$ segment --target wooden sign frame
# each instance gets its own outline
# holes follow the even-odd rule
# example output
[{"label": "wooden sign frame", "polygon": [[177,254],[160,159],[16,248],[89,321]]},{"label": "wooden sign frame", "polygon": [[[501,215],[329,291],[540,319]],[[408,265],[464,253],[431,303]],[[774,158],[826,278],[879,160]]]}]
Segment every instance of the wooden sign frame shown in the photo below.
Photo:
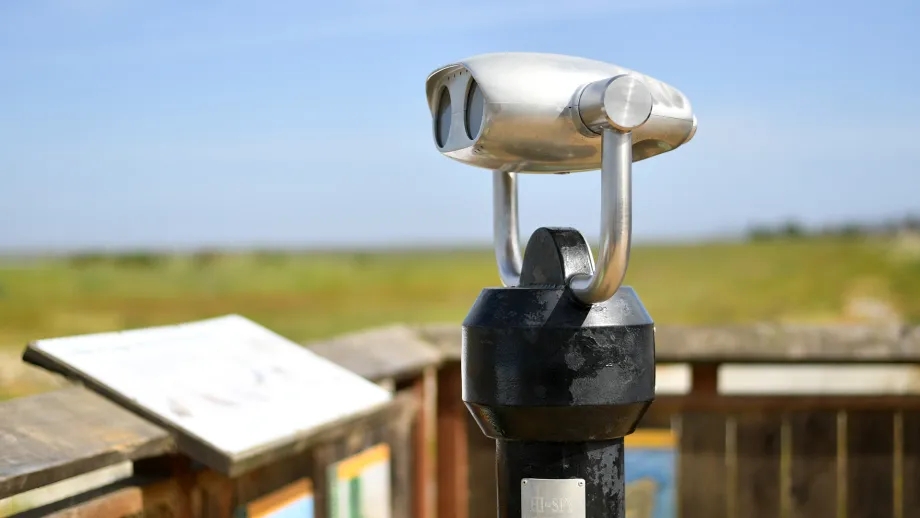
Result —
[{"label": "wooden sign frame", "polygon": [[23,360],[75,379],[105,397],[173,432],[179,450],[197,461],[230,477],[276,459],[302,450],[325,431],[334,429],[340,422],[377,411],[392,399],[391,392],[271,331],[243,317],[232,315],[177,325],[36,341],[28,344]]}]

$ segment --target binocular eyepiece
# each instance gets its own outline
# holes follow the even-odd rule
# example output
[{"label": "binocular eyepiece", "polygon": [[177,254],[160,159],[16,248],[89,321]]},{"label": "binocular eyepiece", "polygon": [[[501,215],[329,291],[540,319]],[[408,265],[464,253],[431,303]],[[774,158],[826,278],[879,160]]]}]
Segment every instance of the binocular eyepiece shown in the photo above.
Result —
[{"label": "binocular eyepiece", "polygon": [[628,262],[631,233],[631,163],[673,150],[692,139],[697,128],[690,102],[680,91],[656,79],[607,63],[564,55],[531,53],[498,53],[475,56],[438,69],[427,77],[426,88],[435,145],[442,154],[469,165],[493,170],[495,248],[501,279],[505,286],[519,285],[522,260],[518,235],[516,173],[565,173],[602,169],[602,210],[600,249],[596,272],[576,275],[568,284],[577,298],[588,305],[610,299],[622,283]]}]

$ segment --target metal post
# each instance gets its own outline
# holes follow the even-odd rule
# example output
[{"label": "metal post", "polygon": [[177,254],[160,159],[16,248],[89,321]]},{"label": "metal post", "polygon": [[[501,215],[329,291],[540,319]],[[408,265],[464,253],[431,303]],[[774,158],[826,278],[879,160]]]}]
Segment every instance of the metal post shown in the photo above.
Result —
[{"label": "metal post", "polygon": [[[493,227],[495,252],[502,288],[484,288],[463,323],[462,399],[485,434],[496,441],[496,468],[499,518],[625,518],[624,436],[632,433],[655,397],[654,323],[632,288],[622,286],[629,260],[631,233],[631,185],[632,163],[676,148],[693,138],[697,125],[688,100],[677,90],[651,78],[614,65],[565,56],[521,53],[480,55],[436,70],[426,82],[435,143],[440,153],[465,163],[493,170]],[[564,173],[601,168],[601,236],[597,265],[582,234],[570,228],[540,228],[530,236],[523,257],[520,250],[516,183],[518,173]]]},{"label": "metal post", "polygon": [[496,440],[499,518],[534,518],[558,512],[573,518],[624,517],[623,437],[632,432],[654,397],[654,324],[633,290],[622,286],[610,300],[588,306],[574,297],[566,281],[576,274],[589,274],[593,268],[587,243],[575,229],[541,228],[532,235],[524,255],[520,285],[515,288],[488,288],[483,290],[463,324],[463,400],[486,435]]}]

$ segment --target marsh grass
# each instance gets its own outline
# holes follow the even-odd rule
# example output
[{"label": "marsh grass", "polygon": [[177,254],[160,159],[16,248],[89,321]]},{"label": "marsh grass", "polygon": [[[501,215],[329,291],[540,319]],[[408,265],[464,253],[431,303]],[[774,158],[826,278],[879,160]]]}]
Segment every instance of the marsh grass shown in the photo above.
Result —
[{"label": "marsh grass", "polygon": [[[317,339],[348,331],[396,322],[419,323],[462,320],[482,287],[497,284],[493,255],[487,250],[449,251],[373,253],[223,253],[211,251],[181,256],[134,254],[123,256],[99,255],[0,263],[0,346],[19,347],[33,339],[175,323],[237,312],[297,341]],[[848,302],[855,296],[883,301],[907,322],[920,322],[920,254],[904,254],[898,239],[835,238],[770,240],[758,242],[685,245],[638,246],[633,249],[627,283],[635,287],[657,323],[714,324],[765,321],[829,322],[855,318],[847,313]]]}]

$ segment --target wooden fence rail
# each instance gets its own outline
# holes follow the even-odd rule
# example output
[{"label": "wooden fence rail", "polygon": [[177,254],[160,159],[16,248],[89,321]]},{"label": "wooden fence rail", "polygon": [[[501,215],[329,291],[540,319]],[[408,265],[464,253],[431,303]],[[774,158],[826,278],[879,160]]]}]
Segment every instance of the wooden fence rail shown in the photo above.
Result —
[{"label": "wooden fence rail", "polygon": [[[673,465],[667,479],[648,485],[637,484],[634,491],[651,491],[646,507],[630,508],[631,518],[762,517],[911,518],[920,505],[920,327],[756,326],[708,328],[662,326],[657,330],[658,396],[636,436],[627,441],[628,455],[663,454]],[[482,435],[460,400],[460,330],[458,325],[415,327],[391,326],[306,345],[310,350],[393,392],[391,402],[300,439],[285,455],[243,472],[227,474],[204,466],[188,457],[175,433],[79,385],[0,403],[0,517],[11,496],[31,493],[104,468],[130,465],[125,477],[98,487],[82,487],[53,502],[38,497],[37,506],[15,516],[94,516],[253,517],[286,494],[311,494],[316,517],[332,518],[334,467],[385,449],[389,456],[391,518],[477,518],[495,515],[494,444]]]}]

